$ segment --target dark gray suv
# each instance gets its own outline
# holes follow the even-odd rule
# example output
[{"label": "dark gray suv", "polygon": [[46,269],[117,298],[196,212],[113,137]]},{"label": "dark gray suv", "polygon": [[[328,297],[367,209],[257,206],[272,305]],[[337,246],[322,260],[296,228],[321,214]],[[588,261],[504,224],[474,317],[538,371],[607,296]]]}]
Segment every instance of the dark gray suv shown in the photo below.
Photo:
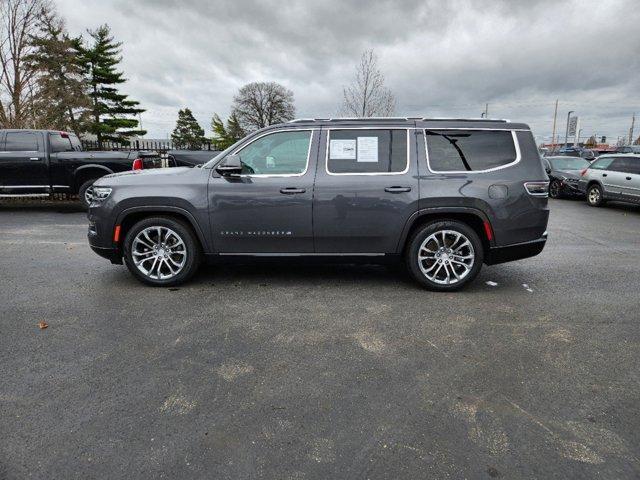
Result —
[{"label": "dark gray suv", "polygon": [[546,242],[548,181],[528,125],[501,120],[479,119],[376,118],[372,119],[303,119],[265,128],[246,137],[199,168],[178,168],[120,173],[103,177],[94,184],[94,199],[89,212],[89,243],[95,252],[117,264],[124,262],[135,277],[150,285],[165,286],[180,284],[192,276],[202,261],[256,257],[316,257],[373,263],[402,258],[413,277],[422,285],[434,290],[455,290],[470,282],[478,273],[483,263],[494,264],[533,256],[541,252]]}]

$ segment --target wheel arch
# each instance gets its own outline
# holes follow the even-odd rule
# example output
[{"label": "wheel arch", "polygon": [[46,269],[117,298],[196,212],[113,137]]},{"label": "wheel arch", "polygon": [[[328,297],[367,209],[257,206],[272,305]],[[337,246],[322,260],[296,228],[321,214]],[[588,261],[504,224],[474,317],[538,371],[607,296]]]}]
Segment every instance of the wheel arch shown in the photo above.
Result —
[{"label": "wheel arch", "polygon": [[74,171],[73,176],[73,193],[78,193],[80,186],[87,181],[91,179],[96,179],[104,176],[110,174],[115,173],[107,167],[102,165],[91,164],[81,166]]},{"label": "wheel arch", "polygon": [[182,221],[188,225],[194,233],[203,252],[205,253],[209,251],[209,246],[205,236],[196,219],[189,211],[179,207],[171,206],[151,206],[147,207],[134,207],[121,211],[116,220],[115,227],[120,226],[118,248],[122,252],[121,244],[130,228],[139,221],[149,217],[160,216],[174,218]]},{"label": "wheel arch", "polygon": [[[475,231],[482,242],[485,253],[489,251],[494,242],[492,225],[485,213],[480,210],[468,207],[450,208],[434,208],[422,209],[414,213],[408,220],[401,235],[397,249],[397,253],[404,254],[406,248],[414,232],[419,228],[433,221],[449,219],[463,222]],[[491,238],[488,237],[485,225],[488,225],[491,233]]]}]

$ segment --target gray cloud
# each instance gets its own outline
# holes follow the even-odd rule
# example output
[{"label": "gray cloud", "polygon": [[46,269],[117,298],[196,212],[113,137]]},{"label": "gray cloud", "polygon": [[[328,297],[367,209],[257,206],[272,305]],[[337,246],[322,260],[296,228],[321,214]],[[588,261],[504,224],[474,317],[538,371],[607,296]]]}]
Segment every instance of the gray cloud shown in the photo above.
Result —
[{"label": "gray cloud", "polygon": [[558,97],[560,130],[567,110],[576,110],[581,116],[583,134],[625,135],[633,112],[640,112],[640,58],[640,13],[633,0],[585,1],[408,1],[325,0],[317,2],[263,0],[259,1],[156,0],[57,0],[57,5],[72,32],[79,33],[105,22],[111,26],[116,38],[124,42],[123,68],[129,80],[124,88],[148,110],[142,117],[150,136],[163,137],[173,128],[178,109],[188,105],[207,130],[213,112],[227,115],[234,92],[245,83],[256,80],[275,80],[294,91],[299,117],[335,115],[340,104],[342,86],[350,81],[359,53],[368,48],[375,48],[389,85],[398,96],[398,115],[453,116],[478,116],[488,101],[490,115],[529,122],[539,137],[550,137],[554,101]]}]

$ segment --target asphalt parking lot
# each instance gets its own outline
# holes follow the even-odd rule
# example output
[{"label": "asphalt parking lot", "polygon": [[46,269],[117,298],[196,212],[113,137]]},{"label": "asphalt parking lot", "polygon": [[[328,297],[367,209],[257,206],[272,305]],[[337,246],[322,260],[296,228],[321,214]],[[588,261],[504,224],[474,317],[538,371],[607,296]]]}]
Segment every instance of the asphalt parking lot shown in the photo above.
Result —
[{"label": "asphalt parking lot", "polygon": [[616,205],[596,210],[579,201],[552,201],[548,245],[540,256],[520,262],[484,268],[478,280],[463,292],[443,295],[422,290],[402,275],[381,267],[268,265],[208,268],[180,289],[153,289],[137,283],[124,267],[111,265],[91,252],[86,243],[86,216],[72,205],[0,206],[0,478],[276,478],[280,479],[387,478],[638,478],[640,474],[640,207]]}]

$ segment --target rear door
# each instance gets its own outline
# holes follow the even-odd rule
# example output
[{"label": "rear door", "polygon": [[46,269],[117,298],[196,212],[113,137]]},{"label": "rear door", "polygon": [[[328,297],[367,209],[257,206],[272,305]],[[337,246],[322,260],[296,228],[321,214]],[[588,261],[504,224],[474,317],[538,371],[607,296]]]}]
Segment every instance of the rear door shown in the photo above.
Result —
[{"label": "rear door", "polygon": [[603,180],[602,181],[608,198],[617,199],[623,199],[625,196],[625,191],[629,181],[626,177],[630,175],[626,172],[627,166],[626,157],[616,157],[609,166],[606,171],[602,173]]},{"label": "rear door", "polygon": [[624,178],[621,192],[625,199],[634,202],[640,201],[640,158],[636,157],[624,157],[626,158],[621,158],[619,164]]},{"label": "rear door", "polygon": [[48,161],[40,132],[20,131],[7,131],[3,147],[0,153],[0,176],[2,180],[4,192],[14,194],[41,193],[48,192],[50,186]]},{"label": "rear door", "polygon": [[313,218],[315,249],[316,253],[376,255],[395,252],[404,226],[410,215],[416,211],[419,199],[417,163],[415,144],[415,129],[404,127],[373,127],[359,128],[338,127],[323,129],[317,171],[313,207]]}]

